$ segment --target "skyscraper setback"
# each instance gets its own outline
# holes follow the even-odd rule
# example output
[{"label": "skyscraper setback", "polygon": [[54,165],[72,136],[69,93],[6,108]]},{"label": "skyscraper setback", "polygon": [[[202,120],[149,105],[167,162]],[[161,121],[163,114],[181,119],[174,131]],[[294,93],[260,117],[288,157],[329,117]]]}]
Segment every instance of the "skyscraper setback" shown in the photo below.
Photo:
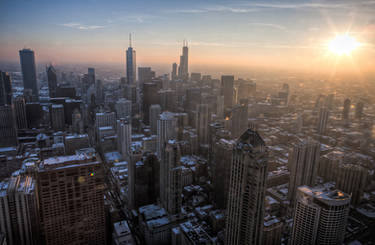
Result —
[{"label": "skyscraper setback", "polygon": [[30,49],[23,49],[19,51],[19,52],[21,68],[22,69],[23,81],[24,89],[29,89],[33,92],[32,93],[34,99],[38,99],[39,95],[38,92],[36,71],[35,58],[34,51]]}]

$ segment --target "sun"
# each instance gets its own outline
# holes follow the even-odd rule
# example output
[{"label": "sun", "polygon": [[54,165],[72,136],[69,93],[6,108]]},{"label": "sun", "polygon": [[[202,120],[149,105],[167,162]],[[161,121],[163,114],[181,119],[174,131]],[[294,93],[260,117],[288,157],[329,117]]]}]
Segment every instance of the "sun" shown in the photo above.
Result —
[{"label": "sun", "polygon": [[331,52],[337,55],[350,55],[360,44],[355,38],[346,34],[342,35],[339,35],[334,38],[329,44],[328,47]]}]

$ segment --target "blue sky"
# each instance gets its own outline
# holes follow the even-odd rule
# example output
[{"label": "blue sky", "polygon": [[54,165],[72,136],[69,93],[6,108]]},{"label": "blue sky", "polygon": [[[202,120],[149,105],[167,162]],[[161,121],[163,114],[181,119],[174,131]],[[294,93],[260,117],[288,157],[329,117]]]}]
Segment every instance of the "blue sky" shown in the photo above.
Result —
[{"label": "blue sky", "polygon": [[124,62],[123,50],[128,46],[128,33],[133,33],[135,47],[137,51],[137,59],[141,64],[168,63],[178,61],[182,39],[188,39],[190,48],[191,61],[200,64],[218,63],[222,65],[235,64],[253,64],[287,65],[294,65],[309,59],[308,67],[312,61],[317,62],[325,58],[324,44],[338,33],[343,33],[349,30],[353,36],[365,44],[363,53],[359,62],[365,66],[373,64],[371,60],[374,56],[375,8],[375,0],[307,1],[272,0],[264,1],[144,1],[97,0],[75,1],[70,0],[58,1],[30,0],[0,0],[0,8],[3,12],[0,16],[0,27],[2,31],[0,38],[0,60],[18,60],[18,49],[25,46],[35,49],[39,62]]}]

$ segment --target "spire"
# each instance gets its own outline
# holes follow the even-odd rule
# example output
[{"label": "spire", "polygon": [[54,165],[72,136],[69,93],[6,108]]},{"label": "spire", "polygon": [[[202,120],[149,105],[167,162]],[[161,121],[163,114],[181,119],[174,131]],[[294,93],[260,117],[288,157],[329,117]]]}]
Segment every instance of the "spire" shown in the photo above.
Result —
[{"label": "spire", "polygon": [[132,44],[131,33],[129,33],[129,47],[132,47]]}]

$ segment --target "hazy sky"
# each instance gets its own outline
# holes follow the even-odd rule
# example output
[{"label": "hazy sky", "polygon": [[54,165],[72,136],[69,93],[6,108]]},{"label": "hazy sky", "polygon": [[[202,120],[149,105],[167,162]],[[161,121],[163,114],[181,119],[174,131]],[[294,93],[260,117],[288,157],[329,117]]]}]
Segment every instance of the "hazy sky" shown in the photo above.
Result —
[{"label": "hazy sky", "polygon": [[24,47],[35,49],[38,62],[53,62],[57,64],[67,62],[124,62],[124,51],[128,44],[128,33],[133,33],[138,65],[169,64],[178,62],[183,39],[188,40],[190,49],[190,62],[194,67],[212,65],[245,67],[256,66],[273,67],[271,66],[301,68],[322,67],[331,68],[338,57],[327,51],[325,44],[337,34],[348,32],[363,44],[349,57],[341,57],[337,66],[364,70],[375,69],[375,0],[305,1],[272,0],[262,1],[212,1],[192,0],[178,1],[160,0],[156,1],[98,0],[22,0],[0,0],[0,60],[18,61],[18,50]]}]

